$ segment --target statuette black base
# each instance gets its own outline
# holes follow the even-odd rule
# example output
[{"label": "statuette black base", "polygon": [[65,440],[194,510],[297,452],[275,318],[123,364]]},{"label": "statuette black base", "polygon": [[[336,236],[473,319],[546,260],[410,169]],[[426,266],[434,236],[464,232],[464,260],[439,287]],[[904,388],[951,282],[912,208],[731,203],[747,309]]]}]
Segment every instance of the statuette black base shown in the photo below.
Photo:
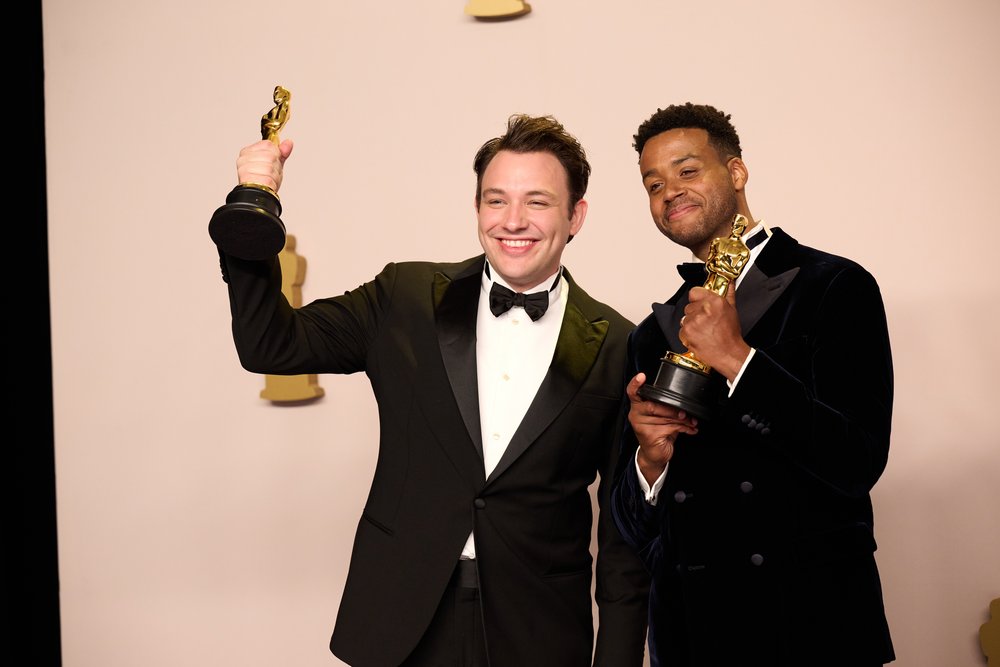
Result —
[{"label": "statuette black base", "polygon": [[285,244],[286,229],[280,218],[281,206],[277,196],[262,188],[251,185],[239,185],[231,191],[226,200],[226,204],[216,210],[209,223],[209,234],[221,251],[229,255],[246,260],[261,260],[279,255]]},{"label": "statuette black base", "polygon": [[713,416],[718,405],[721,388],[722,377],[716,373],[704,373],[675,363],[666,358],[662,360],[654,382],[645,382],[638,392],[644,400],[655,401],[678,408],[701,419],[708,420]]}]

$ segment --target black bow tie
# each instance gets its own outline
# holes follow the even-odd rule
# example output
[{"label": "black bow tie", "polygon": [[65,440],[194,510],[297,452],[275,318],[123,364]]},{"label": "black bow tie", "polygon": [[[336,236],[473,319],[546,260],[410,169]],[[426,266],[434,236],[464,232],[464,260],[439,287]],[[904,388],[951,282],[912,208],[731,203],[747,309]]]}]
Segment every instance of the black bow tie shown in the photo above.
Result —
[{"label": "black bow tie", "polygon": [[707,278],[707,273],[705,269],[705,264],[701,262],[688,262],[677,265],[678,272],[686,284],[689,283],[702,284]]},{"label": "black bow tie", "polygon": [[549,296],[547,291],[541,291],[528,294],[516,293],[494,281],[490,293],[490,310],[494,315],[498,316],[516,306],[523,308],[532,321],[536,321],[544,315],[549,303]]}]

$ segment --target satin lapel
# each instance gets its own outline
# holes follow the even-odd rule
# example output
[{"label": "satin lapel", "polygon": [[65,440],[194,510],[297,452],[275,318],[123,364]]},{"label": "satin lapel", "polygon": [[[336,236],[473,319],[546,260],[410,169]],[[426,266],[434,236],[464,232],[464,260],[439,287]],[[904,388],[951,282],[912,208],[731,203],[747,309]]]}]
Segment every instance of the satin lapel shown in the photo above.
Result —
[{"label": "satin lapel", "polygon": [[479,294],[481,287],[481,273],[477,271],[453,280],[441,273],[436,274],[433,285],[437,334],[442,357],[454,395],[466,427],[481,460],[483,455],[478,399],[476,344],[476,325]]},{"label": "satin lapel", "polygon": [[686,283],[679,288],[677,293],[666,303],[654,303],[651,308],[660,328],[667,340],[669,346],[669,351],[680,352],[685,350],[678,336],[680,325],[680,320],[683,315],[684,309],[689,302],[688,293],[694,285]]},{"label": "satin lapel", "polygon": [[[683,346],[678,337],[678,332],[680,327],[679,320],[683,313],[683,308],[689,302],[685,294],[675,306],[668,303],[653,303],[652,309],[657,322],[667,341],[669,346],[669,350],[677,352],[683,351]],[[663,350],[663,354],[668,350]]]},{"label": "satin lapel", "polygon": [[771,277],[766,276],[755,263],[748,271],[736,293],[736,303],[741,325],[741,333],[745,339],[760,318],[785,290],[800,270],[798,266]]},{"label": "satin lapel", "polygon": [[535,397],[500,460],[488,479],[487,483],[497,478],[527,449],[565,408],[576,394],[593,366],[607,334],[608,321],[600,319],[590,322],[571,298],[567,305],[552,362]]}]

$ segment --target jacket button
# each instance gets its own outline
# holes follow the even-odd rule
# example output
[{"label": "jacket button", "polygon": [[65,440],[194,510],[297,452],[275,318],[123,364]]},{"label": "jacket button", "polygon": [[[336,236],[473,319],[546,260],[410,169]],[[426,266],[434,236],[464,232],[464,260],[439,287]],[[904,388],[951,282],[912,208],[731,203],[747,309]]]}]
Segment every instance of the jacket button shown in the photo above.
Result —
[{"label": "jacket button", "polygon": [[484,499],[480,498],[476,498],[474,501],[474,507],[478,509],[484,509],[486,506],[486,502]]},{"label": "jacket button", "polygon": [[757,423],[754,419],[751,419],[747,422],[746,423],[747,427],[752,429],[756,429],[758,424]]},{"label": "jacket button", "polygon": [[762,565],[764,561],[764,557],[760,554],[756,554],[751,555],[750,560],[754,566],[758,566]]},{"label": "jacket button", "polygon": [[687,494],[683,491],[678,491],[674,494],[674,498],[677,503],[682,503],[686,500]]},{"label": "jacket button", "polygon": [[750,493],[753,489],[753,485],[750,481],[745,481],[739,484],[740,491],[746,494]]},{"label": "jacket button", "polygon": [[748,414],[746,414],[742,416],[741,420],[743,424],[748,424],[752,419],[752,417]]},{"label": "jacket button", "polygon": [[762,436],[768,436],[771,432],[770,428],[766,427],[765,427],[759,431]]}]

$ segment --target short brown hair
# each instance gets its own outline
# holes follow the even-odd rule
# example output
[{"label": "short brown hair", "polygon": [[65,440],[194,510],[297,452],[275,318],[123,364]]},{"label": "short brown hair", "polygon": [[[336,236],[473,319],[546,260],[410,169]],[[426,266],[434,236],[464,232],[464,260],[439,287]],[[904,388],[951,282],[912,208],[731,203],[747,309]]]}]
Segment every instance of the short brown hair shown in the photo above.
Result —
[{"label": "short brown hair", "polygon": [[473,167],[477,176],[476,197],[476,207],[480,205],[482,179],[487,166],[498,153],[504,150],[516,153],[547,152],[557,158],[566,171],[568,188],[570,193],[569,214],[573,214],[573,209],[584,196],[588,186],[591,168],[583,148],[577,139],[567,132],[562,124],[551,116],[534,117],[522,114],[515,114],[509,117],[505,134],[485,142],[475,156]]}]

